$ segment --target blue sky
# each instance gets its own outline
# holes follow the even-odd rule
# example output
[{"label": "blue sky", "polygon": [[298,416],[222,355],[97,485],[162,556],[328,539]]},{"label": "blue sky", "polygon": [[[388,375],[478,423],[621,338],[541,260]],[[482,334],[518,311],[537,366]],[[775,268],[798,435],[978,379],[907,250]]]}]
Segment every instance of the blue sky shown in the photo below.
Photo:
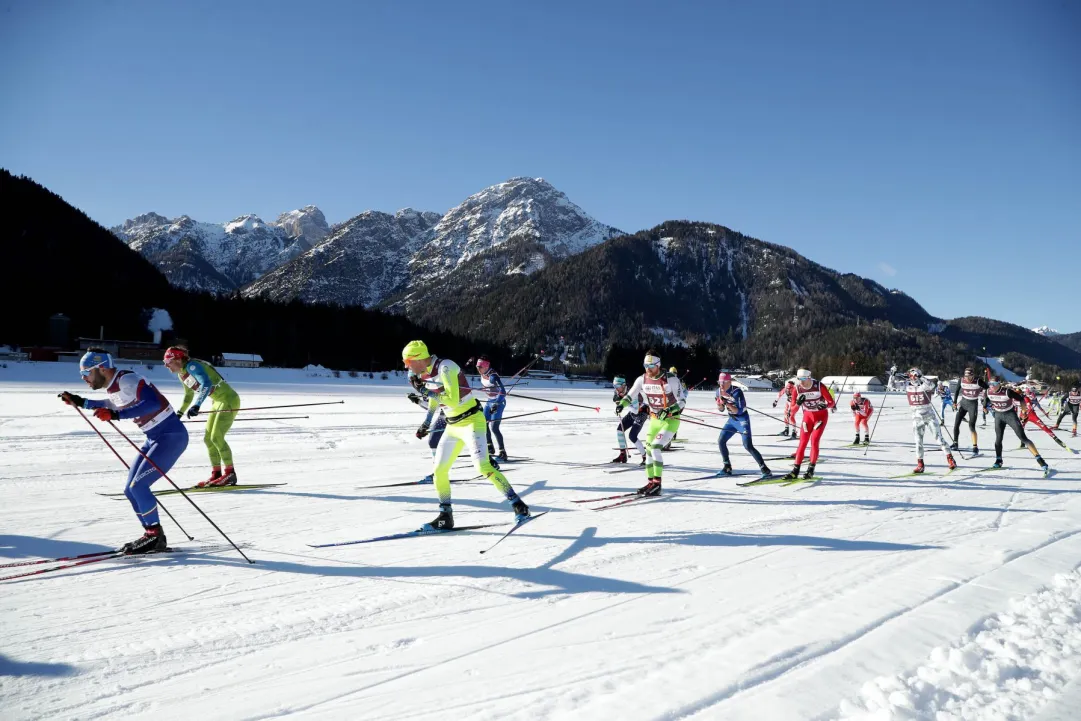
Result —
[{"label": "blue sky", "polygon": [[442,212],[487,185],[518,175],[545,177],[596,218],[631,232],[674,218],[710,221],[793,248],[819,263],[903,289],[938,316],[985,315],[1030,326],[1047,323],[1064,331],[1081,331],[1076,272],[1081,234],[1081,4],[1069,0],[872,3],[831,0],[696,3],[580,2],[511,3],[223,2],[6,2],[0,4],[0,165],[38,180],[106,226],[149,210],[219,222],[252,211],[267,219],[313,202],[335,223],[367,209],[417,208]]}]

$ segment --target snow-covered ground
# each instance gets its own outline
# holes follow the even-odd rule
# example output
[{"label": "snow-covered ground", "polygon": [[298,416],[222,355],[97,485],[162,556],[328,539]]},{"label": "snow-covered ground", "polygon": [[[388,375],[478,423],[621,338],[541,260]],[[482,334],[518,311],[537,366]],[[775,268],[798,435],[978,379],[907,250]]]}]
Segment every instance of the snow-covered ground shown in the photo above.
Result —
[{"label": "snow-covered ground", "polygon": [[[845,447],[854,434],[846,409],[832,417],[824,439],[820,484],[737,488],[734,479],[697,479],[719,468],[715,430],[684,423],[682,450],[666,456],[665,498],[596,513],[573,500],[621,493],[643,484],[641,472],[593,465],[615,456],[610,390],[528,387],[528,394],[558,400],[560,411],[504,423],[510,454],[534,460],[506,466],[510,480],[535,510],[552,510],[482,556],[503,528],[320,550],[307,546],[413,529],[438,511],[431,485],[368,490],[366,486],[420,478],[429,471],[427,444],[412,436],[420,417],[402,381],[312,377],[298,371],[226,370],[248,406],[343,400],[345,404],[281,411],[308,419],[238,422],[230,434],[241,482],[288,483],[275,489],[191,496],[257,563],[225,551],[110,561],[0,584],[0,719],[415,719],[420,716],[462,719],[980,719],[1075,719],[1081,672],[1081,463],[1038,431],[1034,441],[1060,473],[1044,480],[1030,456],[1007,437],[1007,472],[978,473],[991,459],[961,460],[962,469],[944,478],[942,453],[928,451],[930,475],[900,478],[915,462],[903,396],[889,396],[871,449]],[[54,396],[82,387],[73,364],[12,364],[0,369],[0,563],[105,550],[140,534],[129,504],[97,494],[121,491],[125,470],[82,419]],[[487,482],[454,484],[456,520],[460,525],[509,521],[512,512]],[[212,527],[175,494],[162,499],[197,540],[191,543],[166,519],[171,546],[220,543]],[[204,450],[197,436],[171,475],[186,486],[208,475]],[[789,454],[795,445],[772,435],[780,425],[756,413],[757,446],[769,457]],[[159,367],[148,375],[176,401],[181,387]],[[513,398],[506,415],[549,408],[554,404]],[[753,471],[749,456],[733,441],[736,470]],[[769,414],[773,394],[751,394],[752,405]],[[106,426],[100,426],[126,458],[135,453]],[[710,394],[694,392],[691,408],[709,409]],[[980,430],[982,449],[992,446],[990,428]],[[461,465],[451,477],[474,475]],[[601,413],[566,405],[600,406]]]}]

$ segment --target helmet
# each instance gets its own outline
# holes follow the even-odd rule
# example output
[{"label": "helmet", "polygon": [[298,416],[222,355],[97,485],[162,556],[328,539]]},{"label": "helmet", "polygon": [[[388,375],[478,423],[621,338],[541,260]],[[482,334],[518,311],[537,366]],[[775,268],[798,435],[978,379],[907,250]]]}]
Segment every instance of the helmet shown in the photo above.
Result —
[{"label": "helmet", "polygon": [[476,366],[478,370],[482,370],[490,367],[491,363],[486,355],[480,355],[476,362]]},{"label": "helmet", "polygon": [[862,397],[861,392],[857,391],[852,394],[853,401],[854,400],[860,400]]},{"label": "helmet", "polygon": [[812,372],[808,369],[802,368],[797,371],[796,376],[797,380],[801,381],[808,380],[812,380]]},{"label": "helmet", "polygon": [[660,357],[655,355],[651,352],[652,353],[647,353],[643,360],[643,366],[646,368],[652,368],[659,367],[661,363]]},{"label": "helmet", "polygon": [[616,375],[613,380],[613,386],[626,386],[627,382],[626,383],[626,378],[621,375]]},{"label": "helmet", "polygon": [[182,360],[188,357],[188,354],[183,348],[175,347],[170,347],[166,350],[162,361],[167,365],[174,360]]},{"label": "helmet", "polygon": [[404,348],[402,352],[403,361],[424,359],[431,356],[424,341],[415,340],[409,342]]},{"label": "helmet", "polygon": [[725,372],[721,372],[718,376],[718,383],[728,381],[732,381],[732,374]]},{"label": "helmet", "polygon": [[910,368],[906,375],[909,379],[914,381],[922,379],[923,375],[921,370],[917,368]]},{"label": "helmet", "polygon": [[114,368],[113,361],[109,353],[99,349],[89,349],[82,357],[79,363],[80,375],[84,377],[88,376],[91,370],[96,367],[109,368]]},{"label": "helmet", "polygon": [[669,372],[673,374],[677,374],[679,372],[678,371],[677,367],[673,366],[669,368]]}]

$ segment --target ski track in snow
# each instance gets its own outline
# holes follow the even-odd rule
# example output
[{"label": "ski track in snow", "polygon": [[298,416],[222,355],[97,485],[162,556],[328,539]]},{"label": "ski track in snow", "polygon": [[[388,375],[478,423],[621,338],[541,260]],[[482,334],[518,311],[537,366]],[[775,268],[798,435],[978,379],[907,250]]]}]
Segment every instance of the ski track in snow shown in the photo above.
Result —
[{"label": "ski track in snow", "polygon": [[[235,384],[247,405],[346,400],[346,405],[305,409],[310,419],[237,424],[230,435],[241,483],[289,483],[265,490],[192,496],[257,562],[249,566],[233,551],[101,563],[3,584],[0,702],[4,718],[411,719],[435,709],[462,719],[847,719],[974,718],[1028,719],[1081,671],[1077,560],[1081,551],[1081,460],[1038,437],[1036,443],[1060,473],[1044,480],[1029,457],[1017,455],[1006,473],[973,473],[990,459],[974,459],[950,476],[892,478],[914,461],[908,415],[885,413],[869,452],[848,447],[851,420],[843,411],[830,417],[817,484],[739,488],[723,477],[678,483],[719,468],[714,430],[684,423],[682,450],[666,456],[666,499],[597,512],[572,500],[628,492],[642,483],[641,471],[606,475],[614,437],[614,416],[562,407],[558,415],[504,423],[509,449],[535,460],[503,467],[529,504],[554,512],[524,528],[485,557],[478,553],[507,529],[493,528],[447,536],[314,550],[305,544],[364,538],[414,528],[437,511],[432,485],[364,489],[427,475],[430,451],[411,433],[420,415],[407,401],[404,381],[332,383],[277,371],[272,383],[246,371]],[[0,559],[8,561],[91,552],[128,540],[139,532],[129,506],[95,494],[121,491],[125,471],[75,413],[48,411],[59,387],[79,387],[52,366],[32,366],[34,376],[0,384],[0,500],[5,507]],[[510,521],[510,510],[486,480],[453,485],[458,524]],[[182,487],[206,477],[202,427],[193,425],[190,448],[171,474]],[[608,409],[610,391],[595,387],[572,391],[533,383],[531,394]],[[162,499],[201,544],[220,539],[181,497]],[[795,450],[772,435],[776,423],[755,414],[756,444],[767,458]],[[174,401],[181,395],[175,379],[150,375]],[[737,470],[754,470],[741,446],[730,443]],[[511,412],[540,409],[542,403],[513,398]],[[710,408],[709,393],[691,392],[691,408]],[[749,394],[752,405],[768,412],[772,394]],[[928,452],[929,472],[944,471],[939,454]],[[166,517],[171,543],[188,544]],[[470,475],[462,459],[451,476]],[[1058,633],[1049,641],[1039,622]]]}]

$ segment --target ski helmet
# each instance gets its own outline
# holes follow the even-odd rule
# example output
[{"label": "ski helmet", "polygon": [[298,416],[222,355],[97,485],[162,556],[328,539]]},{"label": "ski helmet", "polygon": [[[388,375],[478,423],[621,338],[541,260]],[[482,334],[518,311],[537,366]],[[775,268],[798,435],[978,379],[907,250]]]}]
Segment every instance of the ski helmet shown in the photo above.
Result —
[{"label": "ski helmet", "polygon": [[415,340],[409,342],[404,348],[402,352],[403,361],[424,359],[431,357],[426,345],[422,340]]},{"label": "ski helmet", "polygon": [[483,373],[486,369],[490,368],[491,363],[486,355],[480,355],[476,362],[477,369]]},{"label": "ski helmet", "polygon": [[731,374],[726,372],[720,372],[718,376],[718,383],[726,382],[730,382],[734,379]]},{"label": "ski helmet", "polygon": [[627,382],[625,378],[621,375],[616,375],[613,380],[613,385],[617,387],[626,386]]},{"label": "ski helmet", "polygon": [[676,374],[678,374],[678,370],[676,366],[673,366],[669,368],[669,373]]},{"label": "ski helmet", "polygon": [[852,396],[853,400],[857,401],[861,400],[862,396],[860,392],[856,391],[857,392],[854,392]]},{"label": "ski helmet", "polygon": [[810,380],[812,379],[812,372],[808,369],[802,368],[797,371],[796,376],[797,380],[801,381]]},{"label": "ski helmet", "polygon": [[914,368],[910,368],[906,375],[910,380],[915,381],[922,379],[923,375],[921,370],[918,368],[912,367]]},{"label": "ski helmet", "polygon": [[646,354],[643,360],[643,366],[646,368],[655,368],[660,366],[661,362],[660,357],[651,352]]},{"label": "ski helmet", "polygon": [[107,368],[114,368],[113,360],[108,352],[100,349],[89,349],[82,357],[79,364],[80,374],[84,378],[88,376],[93,369],[98,367]]},{"label": "ski helmet", "polygon": [[174,360],[183,360],[188,357],[188,353],[185,349],[174,346],[168,348],[165,352],[163,359],[163,362],[166,366]]}]

